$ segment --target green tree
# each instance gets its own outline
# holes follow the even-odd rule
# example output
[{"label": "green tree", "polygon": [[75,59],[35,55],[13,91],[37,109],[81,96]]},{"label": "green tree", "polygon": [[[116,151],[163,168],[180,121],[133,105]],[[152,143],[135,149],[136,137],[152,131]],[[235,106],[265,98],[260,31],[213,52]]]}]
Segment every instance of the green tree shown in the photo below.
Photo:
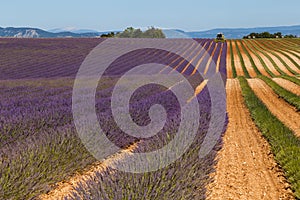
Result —
[{"label": "green tree", "polygon": [[135,29],[132,27],[128,27],[122,32],[117,34],[116,36],[120,38],[165,38],[165,36],[162,30],[161,29],[157,29],[153,27],[150,28],[144,32],[141,31],[141,29]]}]

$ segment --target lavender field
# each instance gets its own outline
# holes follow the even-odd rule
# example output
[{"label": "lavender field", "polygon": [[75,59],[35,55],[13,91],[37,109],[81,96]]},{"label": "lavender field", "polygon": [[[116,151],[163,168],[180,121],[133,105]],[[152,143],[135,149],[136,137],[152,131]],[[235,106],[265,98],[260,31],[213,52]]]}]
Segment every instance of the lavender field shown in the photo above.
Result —
[{"label": "lavender field", "polygon": [[[87,168],[97,161],[85,147],[78,136],[74,122],[72,110],[72,95],[75,78],[80,66],[90,51],[106,39],[0,39],[0,175],[0,199],[38,199],[55,189],[58,183],[66,181],[75,174],[81,173]],[[98,173],[94,180],[76,187],[64,199],[205,199],[205,187],[211,180],[209,176],[215,164],[216,151],[222,146],[220,140],[212,151],[203,158],[199,159],[199,151],[208,130],[211,116],[211,99],[209,91],[206,85],[199,93],[194,93],[199,105],[199,128],[192,144],[179,160],[164,168],[154,172],[140,173],[135,174],[119,171],[109,167],[102,173]],[[163,106],[166,111],[166,122],[161,130],[154,136],[146,139],[134,137],[126,134],[117,125],[111,112],[111,99],[114,88],[121,76],[136,66],[145,63],[159,63],[169,66],[163,74],[171,73],[170,68],[184,75],[195,91],[205,80],[191,64],[178,55],[163,51],[151,49],[143,49],[118,58],[107,70],[101,78],[96,91],[96,108],[98,120],[107,137],[120,148],[126,148],[133,144],[137,145],[133,152],[148,152],[161,148],[172,140],[181,122],[180,114],[181,110],[178,100],[169,88],[154,84],[148,84],[136,90],[130,100],[130,113],[135,123],[140,126],[146,126],[151,120],[148,114],[151,106],[158,104]],[[220,71],[225,84],[226,76],[226,63],[227,43],[216,43],[212,40],[195,40],[203,46],[203,51],[194,52],[192,47],[185,44],[185,40],[179,40],[173,39],[174,45],[181,45],[186,52],[193,52],[193,58],[198,62],[198,70],[204,74],[213,74]],[[129,43],[136,43],[140,40],[128,40]],[[227,129],[225,121],[223,132]],[[205,57],[205,51],[210,55]]]}]

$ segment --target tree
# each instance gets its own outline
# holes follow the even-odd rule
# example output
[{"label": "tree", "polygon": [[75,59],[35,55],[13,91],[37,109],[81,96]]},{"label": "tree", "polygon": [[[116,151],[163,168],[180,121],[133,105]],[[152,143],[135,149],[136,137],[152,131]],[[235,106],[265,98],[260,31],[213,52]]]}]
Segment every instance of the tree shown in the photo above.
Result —
[{"label": "tree", "polygon": [[113,32],[111,32],[107,34],[102,34],[101,36],[102,38],[111,37],[115,37],[115,33]]},{"label": "tree", "polygon": [[144,32],[141,31],[141,29],[135,29],[132,27],[128,27],[122,32],[117,34],[116,36],[120,38],[165,38],[165,36],[161,29],[157,29],[153,27],[149,28]]},{"label": "tree", "polygon": [[142,38],[143,36],[143,31],[142,33],[141,29],[137,29],[135,30],[134,31],[132,37],[135,38]]}]

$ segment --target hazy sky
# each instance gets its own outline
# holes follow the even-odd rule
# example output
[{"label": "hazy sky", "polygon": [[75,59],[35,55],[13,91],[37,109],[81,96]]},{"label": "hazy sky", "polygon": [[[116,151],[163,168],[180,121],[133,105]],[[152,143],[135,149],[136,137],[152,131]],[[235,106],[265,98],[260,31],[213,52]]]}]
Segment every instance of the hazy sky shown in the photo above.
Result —
[{"label": "hazy sky", "polygon": [[153,26],[165,28],[177,28],[190,31],[193,30],[204,30],[213,28],[236,27],[278,26],[279,25],[293,25],[300,24],[300,0],[292,0],[288,1],[284,0],[250,0],[246,1],[240,0],[225,0],[221,1],[213,0],[206,1],[196,0],[152,0],[148,1],[142,0],[85,0],[14,0],[2,0],[0,4],[0,27],[17,26],[27,26],[47,29],[71,27],[92,29],[102,31],[123,29],[129,26],[138,27],[144,27]]}]

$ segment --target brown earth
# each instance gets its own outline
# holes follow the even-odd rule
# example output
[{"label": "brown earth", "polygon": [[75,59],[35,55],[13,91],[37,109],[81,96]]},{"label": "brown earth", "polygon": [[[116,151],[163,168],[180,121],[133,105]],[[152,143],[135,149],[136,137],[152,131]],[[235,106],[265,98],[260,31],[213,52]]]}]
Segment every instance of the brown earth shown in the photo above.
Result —
[{"label": "brown earth", "polygon": [[256,77],[257,75],[250,61],[250,60],[244,51],[241,45],[240,41],[237,42],[237,43],[241,54],[243,58],[246,68],[251,78],[252,77]]},{"label": "brown earth", "polygon": [[261,63],[259,59],[249,48],[245,42],[244,44],[245,48],[247,49],[255,64],[258,69],[261,73],[261,74],[265,76],[270,77],[270,76]]},{"label": "brown earth", "polygon": [[[289,60],[286,56],[282,55],[281,58],[286,62],[289,67],[295,71],[295,72],[300,73],[300,69]],[[293,55],[288,52],[283,52],[286,54],[297,63],[299,64],[300,63],[300,59]]]},{"label": "brown earth", "polygon": [[[284,73],[290,76],[293,76],[294,74],[290,72],[278,58],[272,54],[267,51],[264,52],[267,53],[273,60]],[[284,56],[282,55],[278,55],[281,56],[281,57],[284,61]],[[290,64],[289,66],[292,68]]]},{"label": "brown earth", "polygon": [[289,186],[286,182],[282,172],[277,165],[270,151],[270,147],[259,131],[256,127],[251,118],[249,112],[244,104],[240,86],[238,79],[228,79],[226,87],[227,95],[227,109],[229,117],[229,123],[228,128],[224,136],[224,145],[217,157],[218,161],[216,168],[216,172],[212,175],[214,179],[213,183],[209,185],[207,194],[208,199],[215,200],[250,200],[293,199]]},{"label": "brown earth", "polygon": [[[259,51],[258,51],[253,47],[253,50],[257,52],[257,53],[262,59],[267,66],[268,68],[274,75],[279,76],[280,74],[275,68],[271,62],[264,54]],[[253,42],[249,42],[252,46],[255,46],[255,43]]]},{"label": "brown earth", "polygon": [[[75,197],[70,194],[76,194],[80,197],[81,195],[75,190],[76,186],[82,185],[87,187],[88,189],[88,182],[93,180],[97,177],[97,173],[106,173],[109,169],[110,171],[109,165],[110,167],[111,163],[121,159],[125,156],[130,156],[134,150],[135,149],[137,148],[137,144],[135,144],[130,146],[126,149],[110,157],[102,162],[99,162],[95,163],[84,172],[79,174],[79,173],[73,176],[70,180],[61,182],[56,184],[57,188],[51,191],[47,194],[42,195],[37,199],[48,200],[61,200],[67,198],[73,198]],[[84,199],[84,197],[83,197],[79,199]]]},{"label": "brown earth", "polygon": [[[95,181],[98,173],[103,174],[105,173],[114,174],[114,170],[111,169],[112,164],[121,160],[125,157],[131,156],[133,151],[138,147],[139,141],[128,147],[113,155],[101,162],[100,161],[92,164],[91,166],[87,168],[81,173],[77,173],[67,181],[63,181],[56,184],[55,189],[51,191],[47,194],[40,195],[37,199],[46,200],[56,200],[71,199],[75,199],[74,194],[76,194],[76,200],[78,196],[84,200],[84,198],[77,192],[75,188],[80,185],[84,187],[89,188],[88,184],[90,180],[91,181]],[[199,94],[204,88],[207,84],[208,80],[204,80],[201,84],[196,87],[195,94],[187,101],[189,102]],[[173,86],[169,88],[170,90]]]},{"label": "brown earth", "polygon": [[273,82],[274,81],[282,87],[291,92],[297,95],[300,95],[300,86],[292,82],[282,78],[273,78]]},{"label": "brown earth", "polygon": [[[264,41],[265,42],[260,42],[260,46],[261,45],[264,47],[262,48],[266,48],[265,52],[269,54],[271,57],[284,72],[289,75],[293,75],[292,73],[288,71],[288,70],[280,60],[275,56],[268,52],[273,52],[283,60],[290,68],[298,73],[299,73],[299,70],[296,65],[293,64],[285,55],[280,52],[277,52],[276,49],[276,45],[274,50],[274,43],[267,43]],[[292,59],[296,58],[295,62],[300,59],[298,59],[292,55],[287,52],[284,53],[289,55]],[[272,44],[271,46],[269,45]],[[293,57],[295,58],[292,58]]]},{"label": "brown earth", "polygon": [[204,55],[206,55],[207,55],[207,53],[212,46],[213,42],[206,42],[206,44],[202,46],[205,47],[203,46],[208,45],[207,51],[206,49],[205,52],[206,50],[205,54],[200,58],[199,58],[195,67],[197,68],[193,71],[192,75],[193,73],[194,75],[197,71],[198,70],[202,70],[200,69],[199,68],[205,57]]},{"label": "brown earth", "polygon": [[[287,57],[280,52],[276,52],[289,67],[293,70],[298,73],[300,73],[300,69]],[[285,49],[281,49],[282,51],[297,63],[299,64],[300,63],[300,59],[298,58],[294,55],[289,52],[285,51]],[[277,46],[272,42],[270,43],[275,46],[272,47]]]},{"label": "brown earth", "polygon": [[227,64],[226,66],[227,68],[227,78],[233,78],[232,68],[231,61],[231,53],[229,44],[228,43],[227,52],[227,56],[226,58],[227,62],[226,60]]},{"label": "brown earth", "polygon": [[258,51],[257,52],[258,54],[263,60],[267,66],[268,68],[274,75],[279,76],[281,75],[276,69],[273,65],[271,61],[262,53]]},{"label": "brown earth", "polygon": [[[212,61],[212,59],[215,53],[216,53],[217,47],[219,44],[216,44],[212,52],[211,57],[210,55],[206,65],[204,72],[204,74],[206,74]],[[216,62],[215,64],[217,64]]]},{"label": "brown earth", "polygon": [[284,100],[278,97],[274,92],[265,82],[260,79],[248,79],[248,82],[250,86],[258,97],[267,107],[271,112],[274,115],[282,122],[294,132],[296,136],[300,137],[300,113],[296,111],[295,107],[294,107],[289,104]]},{"label": "brown earth", "polygon": [[238,55],[236,47],[235,42],[232,42],[233,52],[234,60],[236,71],[238,76],[244,76],[244,74],[241,63],[240,59]]},{"label": "brown earth", "polygon": [[[273,50],[270,49],[266,50],[265,49],[261,49],[261,50],[269,56],[270,56],[270,57],[277,65],[284,73],[288,75],[293,76],[293,75],[284,65],[278,58],[278,57],[275,56],[271,53],[269,52]],[[256,42],[257,46],[259,45],[260,49],[262,45],[263,44],[261,44],[258,42]],[[266,47],[264,46],[263,46],[264,48]],[[276,53],[277,55],[279,54],[277,53]],[[283,54],[282,57],[284,57]]]},{"label": "brown earth", "polygon": [[220,45],[221,45],[221,46],[218,58],[216,65],[216,73],[218,73],[220,69],[220,65],[222,52],[224,47],[224,43],[220,44],[217,45]]},{"label": "brown earth", "polygon": [[300,46],[296,44],[292,43],[288,44],[290,43],[286,43],[286,41],[284,41],[281,40],[277,42],[285,48],[288,49],[293,52],[299,56],[300,56]]}]

